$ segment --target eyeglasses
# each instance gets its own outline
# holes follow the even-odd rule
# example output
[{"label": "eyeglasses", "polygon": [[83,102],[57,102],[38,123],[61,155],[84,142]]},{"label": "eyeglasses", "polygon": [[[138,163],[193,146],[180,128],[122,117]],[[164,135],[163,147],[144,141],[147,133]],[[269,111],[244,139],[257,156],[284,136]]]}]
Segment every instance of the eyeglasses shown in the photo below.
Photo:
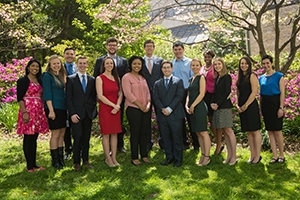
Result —
[{"label": "eyeglasses", "polygon": [[154,46],[152,45],[146,45],[145,48],[154,48]]},{"label": "eyeglasses", "polygon": [[107,46],[112,47],[116,47],[118,45],[116,44],[107,44]]}]

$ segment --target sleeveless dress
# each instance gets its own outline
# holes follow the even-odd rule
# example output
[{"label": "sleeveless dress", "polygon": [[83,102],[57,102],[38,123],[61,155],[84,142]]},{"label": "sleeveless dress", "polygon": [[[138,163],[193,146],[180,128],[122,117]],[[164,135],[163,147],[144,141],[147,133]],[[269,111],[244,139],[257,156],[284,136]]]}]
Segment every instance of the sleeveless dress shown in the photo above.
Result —
[{"label": "sleeveless dress", "polygon": [[[118,111],[115,115],[110,112],[114,109],[112,107],[107,105],[100,101],[99,106],[99,118],[101,133],[104,134],[116,134],[122,132],[121,121],[120,115],[120,111]],[[119,89],[116,82],[113,80],[108,79],[105,75],[101,74],[99,77],[102,79],[103,95],[110,101],[116,104],[118,99],[118,93]]]},{"label": "sleeveless dress", "polygon": [[[241,126],[241,130],[244,132],[251,131],[255,131],[261,129],[261,124],[259,110],[258,103],[256,99],[254,99],[254,100],[248,107],[245,112],[239,113]],[[246,82],[244,77],[243,77],[238,87],[239,93],[238,102],[240,107],[244,105],[250,95],[252,91],[250,82]]]},{"label": "sleeveless dress", "polygon": [[25,95],[23,97],[26,110],[29,116],[29,121],[26,125],[23,120],[23,114],[21,109],[19,109],[17,127],[17,134],[23,134],[32,135],[36,133],[45,133],[49,132],[49,130],[47,120],[44,109],[44,103],[42,99],[42,88],[40,84],[30,81],[30,83]]},{"label": "sleeveless dress", "polygon": [[[207,131],[207,113],[208,111],[206,103],[205,104],[204,99],[202,99],[196,106],[194,109],[194,113],[190,115],[191,131],[194,132],[198,132]],[[188,106],[190,106],[192,104],[199,94],[199,84],[201,75],[195,77],[193,83],[191,78],[190,80],[190,83],[188,88],[189,94],[189,102]]]}]

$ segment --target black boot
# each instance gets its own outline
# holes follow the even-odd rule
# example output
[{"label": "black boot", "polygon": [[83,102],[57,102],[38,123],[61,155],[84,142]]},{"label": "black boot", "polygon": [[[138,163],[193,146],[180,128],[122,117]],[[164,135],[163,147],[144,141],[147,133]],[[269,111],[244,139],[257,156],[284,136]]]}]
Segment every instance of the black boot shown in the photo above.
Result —
[{"label": "black boot", "polygon": [[52,159],[52,166],[57,169],[61,169],[62,167],[59,162],[58,153],[58,149],[53,149],[55,150],[50,150]]},{"label": "black boot", "polygon": [[65,167],[66,166],[64,162],[64,154],[63,147],[58,147],[58,156],[59,164],[63,167]]}]

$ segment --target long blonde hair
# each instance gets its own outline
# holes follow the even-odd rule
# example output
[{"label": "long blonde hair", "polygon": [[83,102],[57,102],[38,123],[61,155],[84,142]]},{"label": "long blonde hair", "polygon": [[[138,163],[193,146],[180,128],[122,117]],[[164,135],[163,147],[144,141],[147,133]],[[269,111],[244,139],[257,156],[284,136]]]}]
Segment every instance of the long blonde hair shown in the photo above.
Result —
[{"label": "long blonde hair", "polygon": [[[217,61],[221,62],[223,66],[222,70],[218,73],[219,77],[221,77],[228,73],[228,72],[227,68],[223,59],[219,57],[215,58],[213,62],[213,63],[215,67],[215,61]],[[215,69],[214,71],[216,71]]]},{"label": "long blonde hair", "polygon": [[[47,63],[46,71],[50,73],[53,76],[56,83],[59,87],[63,87],[65,85],[66,81],[66,79],[67,75],[65,67],[64,67],[60,58],[58,55],[51,55],[48,60],[48,65]],[[49,63],[54,59],[59,59],[61,66],[61,70],[60,68],[58,78],[57,77],[53,72],[51,68],[51,64]]]}]

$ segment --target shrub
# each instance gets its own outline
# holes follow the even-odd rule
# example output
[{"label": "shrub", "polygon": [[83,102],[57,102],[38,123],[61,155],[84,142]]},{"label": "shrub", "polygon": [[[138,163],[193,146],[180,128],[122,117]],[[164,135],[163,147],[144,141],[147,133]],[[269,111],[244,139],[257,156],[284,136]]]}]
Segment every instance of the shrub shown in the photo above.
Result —
[{"label": "shrub", "polygon": [[18,103],[14,102],[12,103],[4,103],[0,104],[0,122],[1,126],[3,126],[6,130],[6,131],[10,132],[16,127],[18,115],[19,106]]}]

